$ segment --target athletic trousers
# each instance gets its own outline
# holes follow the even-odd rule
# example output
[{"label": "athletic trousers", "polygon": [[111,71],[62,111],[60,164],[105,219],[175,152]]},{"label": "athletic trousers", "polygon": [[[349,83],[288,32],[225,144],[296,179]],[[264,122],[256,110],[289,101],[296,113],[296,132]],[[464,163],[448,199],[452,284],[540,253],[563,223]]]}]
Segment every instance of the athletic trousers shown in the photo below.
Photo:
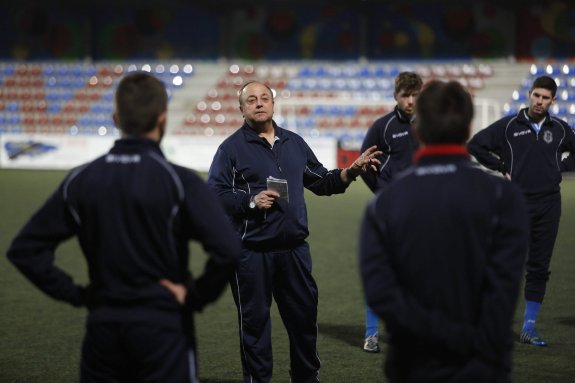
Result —
[{"label": "athletic trousers", "polygon": [[169,382],[178,383],[198,383],[197,372],[197,366],[192,314],[187,312],[181,314],[181,324],[177,325],[171,324],[149,323],[142,321],[132,321],[92,323],[88,321],[82,349],[80,383],[88,383],[106,382],[113,383],[133,383],[138,382],[161,383]]},{"label": "athletic trousers", "polygon": [[272,297],[274,298],[289,338],[291,379],[292,383],[318,382],[318,373],[320,362],[317,352],[317,315],[318,293],[316,284],[311,274],[311,257],[308,244],[304,242],[295,248],[277,251],[256,251],[243,248],[239,266],[231,283],[231,288],[237,308],[240,334],[240,348],[244,379],[245,383],[268,383],[272,377],[273,363],[270,310]]},{"label": "athletic trousers", "polygon": [[526,265],[526,276],[524,292],[526,301],[533,301],[541,303],[543,301],[546,289],[546,285],[550,274],[549,268],[554,246],[558,231],[561,213],[561,196],[559,192],[552,195],[535,199],[527,197],[530,221],[530,233],[529,252]]}]

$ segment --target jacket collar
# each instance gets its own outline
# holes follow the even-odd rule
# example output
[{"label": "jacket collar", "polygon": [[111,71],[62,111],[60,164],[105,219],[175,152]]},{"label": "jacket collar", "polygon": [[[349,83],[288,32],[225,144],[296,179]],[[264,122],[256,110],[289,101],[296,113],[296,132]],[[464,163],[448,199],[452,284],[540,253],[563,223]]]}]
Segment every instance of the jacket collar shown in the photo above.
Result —
[{"label": "jacket collar", "polygon": [[[527,112],[529,108],[523,108],[525,109],[521,109],[518,113],[517,118],[519,121],[530,125],[530,124],[534,122],[529,116]],[[551,115],[547,112],[544,118],[543,124],[542,125],[546,124],[551,121],[550,116]]]},{"label": "jacket collar", "polygon": [[444,145],[434,145],[426,146],[416,151],[414,155],[414,162],[419,162],[423,158],[434,156],[457,156],[469,158],[469,154],[466,147],[461,145],[453,144],[446,144]]},{"label": "jacket collar", "polygon": [[[247,140],[252,141],[258,142],[262,142],[262,138],[244,121],[244,122],[241,128]],[[287,139],[287,135],[285,134],[284,129],[278,126],[275,121],[272,121],[275,137],[279,138],[279,142]]]},{"label": "jacket collar", "polygon": [[163,156],[163,153],[160,147],[160,143],[156,141],[147,138],[131,136],[127,136],[116,140],[113,149],[117,149],[139,151],[143,149],[152,150]]},{"label": "jacket collar", "polygon": [[[394,108],[394,113],[395,113],[397,117],[401,122],[408,123],[411,121],[410,117],[407,116],[404,112],[400,110],[398,106],[396,105]],[[413,116],[412,117],[413,119]]]}]

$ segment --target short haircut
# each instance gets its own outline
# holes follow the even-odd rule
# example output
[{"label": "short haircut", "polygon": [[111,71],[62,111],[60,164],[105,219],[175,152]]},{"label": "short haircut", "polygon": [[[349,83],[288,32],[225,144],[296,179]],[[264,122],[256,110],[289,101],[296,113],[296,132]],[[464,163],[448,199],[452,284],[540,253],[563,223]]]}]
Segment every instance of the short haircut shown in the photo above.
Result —
[{"label": "short haircut", "polygon": [[133,72],[128,74],[120,81],[115,94],[115,112],[117,119],[118,128],[127,135],[138,136],[144,135],[155,128],[158,118],[163,112],[167,110],[168,97],[164,83],[152,75],[146,72]]},{"label": "short haircut", "polygon": [[556,81],[552,78],[548,76],[540,76],[535,79],[532,85],[531,90],[532,90],[536,88],[541,88],[549,90],[552,93],[552,97],[555,97],[557,89],[557,85]]},{"label": "short haircut", "polygon": [[398,94],[402,91],[406,91],[410,93],[413,92],[418,92],[421,90],[423,83],[422,79],[417,73],[405,71],[398,74],[395,79],[395,83],[394,94]]},{"label": "short haircut", "polygon": [[465,144],[469,137],[471,124],[474,113],[474,107],[470,93],[457,81],[444,82],[437,80],[433,80],[426,85],[418,96],[418,100],[416,104],[416,118],[415,123],[419,140],[424,144]]},{"label": "short haircut", "polygon": [[242,103],[242,96],[241,98],[244,89],[249,85],[255,83],[260,84],[266,87],[269,91],[272,97],[273,100],[274,96],[274,93],[270,86],[260,81],[255,80],[251,80],[243,84],[237,93],[238,97],[238,101],[241,107]]}]

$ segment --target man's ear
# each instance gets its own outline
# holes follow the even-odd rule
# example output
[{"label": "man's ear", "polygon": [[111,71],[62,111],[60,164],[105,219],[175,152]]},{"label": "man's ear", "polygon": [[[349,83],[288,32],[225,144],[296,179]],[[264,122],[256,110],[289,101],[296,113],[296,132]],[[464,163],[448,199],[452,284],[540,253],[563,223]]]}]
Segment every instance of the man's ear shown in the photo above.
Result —
[{"label": "man's ear", "polygon": [[163,111],[158,117],[157,125],[165,126],[167,121],[167,111]]},{"label": "man's ear", "polygon": [[417,119],[411,125],[412,134],[416,142],[418,142],[419,144],[423,144],[422,143],[419,136],[418,122]]},{"label": "man's ear", "polygon": [[158,117],[157,121],[156,128],[159,129],[160,138],[162,138],[164,136],[166,128],[167,118],[167,111],[163,111]]},{"label": "man's ear", "polygon": [[467,130],[467,136],[465,142],[463,144],[465,145],[470,139],[472,135],[473,127],[473,121],[469,126]]}]

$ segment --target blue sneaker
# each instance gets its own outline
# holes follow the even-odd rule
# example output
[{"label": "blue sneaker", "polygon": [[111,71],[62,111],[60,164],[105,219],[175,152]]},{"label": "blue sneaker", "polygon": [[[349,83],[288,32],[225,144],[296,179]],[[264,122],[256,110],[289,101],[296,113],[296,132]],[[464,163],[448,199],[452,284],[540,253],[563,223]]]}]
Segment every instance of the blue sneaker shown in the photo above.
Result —
[{"label": "blue sneaker", "polygon": [[546,341],[541,338],[535,328],[530,329],[522,331],[519,339],[520,343],[530,344],[531,345],[543,347],[547,346],[547,345]]}]

